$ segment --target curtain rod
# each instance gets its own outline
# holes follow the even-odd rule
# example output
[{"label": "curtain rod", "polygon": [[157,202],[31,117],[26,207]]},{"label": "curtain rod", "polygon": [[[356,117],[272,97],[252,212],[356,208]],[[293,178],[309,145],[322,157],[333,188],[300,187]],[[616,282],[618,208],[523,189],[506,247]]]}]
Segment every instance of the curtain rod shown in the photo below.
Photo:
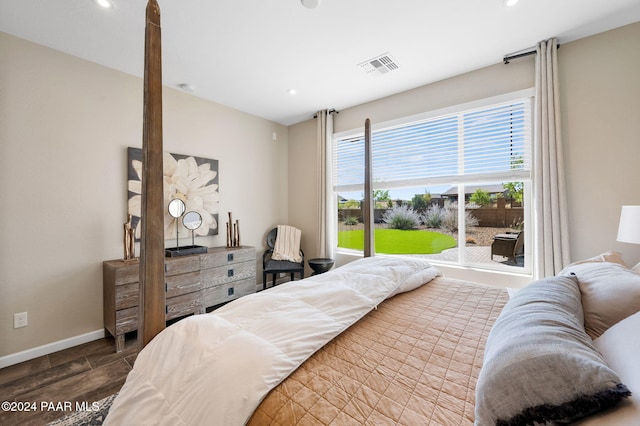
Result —
[{"label": "curtain rod", "polygon": [[[328,112],[330,114],[334,113],[339,114],[339,111],[338,111],[334,109],[329,109]],[[313,117],[314,119],[317,118],[317,114],[314,114]]]},{"label": "curtain rod", "polygon": [[[531,48],[531,50],[523,51],[519,53],[515,53],[506,55],[503,58],[503,63],[505,64],[509,64],[511,59],[517,59],[528,56],[533,55],[535,55],[537,52],[536,48]],[[561,44],[557,44],[557,48],[559,49]]]}]

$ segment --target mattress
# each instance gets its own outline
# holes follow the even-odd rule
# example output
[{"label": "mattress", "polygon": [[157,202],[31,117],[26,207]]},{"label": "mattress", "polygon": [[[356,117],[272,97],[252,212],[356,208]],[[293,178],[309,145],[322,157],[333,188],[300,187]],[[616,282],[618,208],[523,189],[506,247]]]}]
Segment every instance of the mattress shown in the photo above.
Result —
[{"label": "mattress", "polygon": [[482,363],[484,345],[491,328],[508,299],[508,290],[440,277],[413,291],[397,295],[384,302],[317,352],[267,395],[249,421],[250,425],[279,424],[283,425],[306,424],[334,425],[383,424],[414,425],[419,424],[442,425],[468,425],[474,423],[475,386]]}]

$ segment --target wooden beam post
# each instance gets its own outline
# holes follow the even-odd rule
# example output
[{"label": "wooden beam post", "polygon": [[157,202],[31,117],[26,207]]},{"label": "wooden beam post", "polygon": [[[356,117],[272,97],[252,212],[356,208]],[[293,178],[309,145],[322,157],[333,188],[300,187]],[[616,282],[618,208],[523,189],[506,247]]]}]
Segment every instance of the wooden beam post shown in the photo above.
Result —
[{"label": "wooden beam post", "polygon": [[371,132],[370,118],[365,120],[365,138],[364,142],[365,146],[364,152],[365,162],[364,169],[365,173],[364,180],[364,204],[363,208],[364,234],[364,257],[369,257],[375,255],[374,221],[374,214],[372,180],[372,167]]},{"label": "wooden beam post", "polygon": [[143,157],[142,196],[141,222],[142,228],[140,262],[140,285],[138,337],[138,343],[140,350],[156,335],[165,328],[164,249],[163,158],[162,121],[162,76],[160,10],[156,0],[149,0],[146,9],[144,80],[143,145],[142,153]]}]

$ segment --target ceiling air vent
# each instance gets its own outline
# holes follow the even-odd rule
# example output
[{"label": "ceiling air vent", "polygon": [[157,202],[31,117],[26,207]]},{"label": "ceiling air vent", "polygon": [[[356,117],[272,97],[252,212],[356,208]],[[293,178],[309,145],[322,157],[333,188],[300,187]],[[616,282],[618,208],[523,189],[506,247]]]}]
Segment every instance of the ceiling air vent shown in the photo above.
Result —
[{"label": "ceiling air vent", "polygon": [[397,63],[393,57],[390,54],[386,53],[366,61],[357,65],[368,74],[378,75],[379,74],[385,74],[391,71],[398,69],[399,67]]}]

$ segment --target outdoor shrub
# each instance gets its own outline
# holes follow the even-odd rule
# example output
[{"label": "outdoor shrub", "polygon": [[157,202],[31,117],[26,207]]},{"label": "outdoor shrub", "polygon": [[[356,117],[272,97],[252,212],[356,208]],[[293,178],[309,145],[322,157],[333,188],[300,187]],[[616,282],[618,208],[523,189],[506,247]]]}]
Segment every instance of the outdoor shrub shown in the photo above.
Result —
[{"label": "outdoor shrub", "polygon": [[458,215],[457,208],[448,208],[446,206],[443,210],[441,228],[452,233],[457,232],[458,228]]},{"label": "outdoor shrub", "polygon": [[424,214],[422,214],[420,218],[422,223],[429,228],[439,228],[442,226],[444,211],[445,210],[438,205],[433,205],[428,208]]},{"label": "outdoor shrub", "polygon": [[[444,211],[441,228],[445,229],[447,231],[452,232],[457,232],[458,228],[458,212],[457,203],[445,202]],[[469,211],[465,210],[465,223],[467,228],[473,227],[477,226],[479,222],[477,218]]]},{"label": "outdoor shrub", "polygon": [[523,182],[508,182],[503,184],[504,189],[508,192],[508,198],[515,202],[523,202],[523,186],[524,186]]},{"label": "outdoor shrub", "polygon": [[382,218],[384,222],[388,224],[390,228],[404,230],[414,229],[420,224],[420,217],[413,209],[405,205],[400,206],[396,206],[391,209],[386,211]]},{"label": "outdoor shrub", "polygon": [[411,203],[414,209],[418,210],[422,210],[426,209],[431,199],[431,194],[427,192],[424,194],[417,194],[412,198]]},{"label": "outdoor shrub", "polygon": [[469,228],[478,226],[479,222],[479,220],[469,211],[465,211],[465,222],[467,227]]},{"label": "outdoor shrub", "polygon": [[486,191],[480,188],[478,188],[471,196],[469,200],[472,203],[476,204],[480,206],[487,206],[491,204],[491,198],[490,194]]},{"label": "outdoor shrub", "polygon": [[340,208],[348,209],[355,208],[360,208],[360,202],[352,199],[346,201],[340,205]]},{"label": "outdoor shrub", "polygon": [[515,218],[511,223],[509,226],[509,228],[516,230],[520,230],[520,231],[524,230],[524,220],[520,218]]},{"label": "outdoor shrub", "polygon": [[357,216],[349,216],[344,220],[344,224],[347,225],[351,226],[353,225],[357,225],[359,221]]}]

